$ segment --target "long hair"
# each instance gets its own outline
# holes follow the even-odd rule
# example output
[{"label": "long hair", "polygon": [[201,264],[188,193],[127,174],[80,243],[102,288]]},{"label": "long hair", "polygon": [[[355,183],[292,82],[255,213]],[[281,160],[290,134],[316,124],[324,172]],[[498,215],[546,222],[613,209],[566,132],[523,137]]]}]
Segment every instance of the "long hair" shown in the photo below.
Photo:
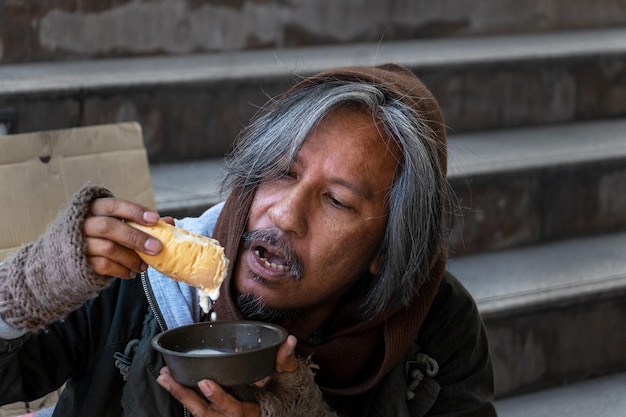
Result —
[{"label": "long hair", "polygon": [[407,306],[428,276],[431,261],[445,243],[448,226],[445,220],[447,196],[449,189],[445,176],[434,152],[439,143],[414,110],[399,99],[386,97],[382,89],[375,85],[349,81],[333,80],[293,90],[275,100],[243,131],[225,164],[226,174],[224,185],[226,190],[242,186],[253,190],[261,184],[278,178],[290,167],[308,134],[328,113],[341,106],[354,106],[372,115],[384,137],[397,145],[402,155],[396,176],[388,196],[388,222],[379,253],[384,259],[381,271],[377,277],[366,277],[356,286],[361,299],[358,314],[361,319],[371,318],[391,307]]}]

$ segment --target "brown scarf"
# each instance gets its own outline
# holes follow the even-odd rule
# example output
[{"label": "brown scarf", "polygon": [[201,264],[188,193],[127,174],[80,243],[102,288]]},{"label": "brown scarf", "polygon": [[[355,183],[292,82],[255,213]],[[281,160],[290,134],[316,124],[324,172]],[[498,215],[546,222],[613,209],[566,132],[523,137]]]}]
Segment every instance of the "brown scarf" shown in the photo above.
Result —
[{"label": "brown scarf", "polygon": [[[391,310],[372,320],[345,325],[334,323],[329,328],[329,333],[320,344],[312,344],[303,340],[298,340],[297,353],[303,357],[312,356],[313,360],[320,368],[315,379],[325,393],[343,396],[357,395],[372,388],[401,360],[420,329],[440,285],[447,258],[447,251],[441,249],[431,262],[429,278],[419,289],[410,306]],[[385,94],[402,100],[413,108],[431,131],[439,146],[433,149],[443,173],[446,173],[446,138],[442,117],[437,102],[423,84],[407,69],[394,65],[386,65],[379,67],[353,67],[322,73],[301,82],[286,93],[311,84],[336,79],[374,83],[385,87]],[[215,228],[214,237],[224,245],[227,257],[231,260],[228,277],[221,289],[220,297],[214,305],[220,320],[235,320],[242,319],[231,296],[232,272],[254,193],[253,189],[235,188],[226,202]],[[341,318],[341,310],[336,316]]]}]

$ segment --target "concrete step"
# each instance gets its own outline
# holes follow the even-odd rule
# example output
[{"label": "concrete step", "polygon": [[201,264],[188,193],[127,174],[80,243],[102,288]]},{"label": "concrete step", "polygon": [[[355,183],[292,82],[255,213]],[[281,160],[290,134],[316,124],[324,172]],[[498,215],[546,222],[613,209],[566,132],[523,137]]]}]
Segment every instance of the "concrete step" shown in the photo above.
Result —
[{"label": "concrete step", "polygon": [[14,133],[135,120],[142,124],[150,160],[155,163],[222,157],[241,128],[267,99],[283,91],[302,76],[333,67],[352,64],[369,65],[386,62],[395,62],[405,65],[420,75],[439,100],[451,130],[458,132],[610,117],[626,114],[626,41],[626,28],[453,39],[439,39],[238,52],[185,56],[153,57],[7,65],[0,66],[0,113],[13,116]]},{"label": "concrete step", "polygon": [[150,171],[157,209],[162,216],[169,216],[180,218],[199,215],[212,206],[226,198],[220,191],[220,180],[223,174],[222,168],[223,158],[214,158],[204,160],[159,164],[150,164]]},{"label": "concrete step", "polygon": [[579,417],[599,416],[606,417],[622,417],[626,415],[626,397],[624,393],[626,386],[626,372],[589,380],[583,382],[545,390],[535,393],[505,399],[497,401],[496,405],[499,417],[554,417],[558,416]]},{"label": "concrete step", "polygon": [[497,396],[502,397],[529,392],[626,370],[626,333],[623,328],[626,317],[626,232],[567,240],[529,247],[451,258],[448,269],[457,276],[475,298],[485,322],[493,359]]},{"label": "concrete step", "polygon": [[455,135],[450,140],[450,162],[449,177],[462,207],[463,221],[452,237],[455,254],[465,254],[535,244],[568,238],[626,230],[626,162],[626,119],[613,119]]},{"label": "concrete step", "polygon": [[[449,141],[449,179],[460,200],[462,218],[452,237],[453,252],[457,255],[507,248],[626,229],[626,196],[618,190],[626,190],[626,119],[599,121],[476,133],[451,135]],[[151,174],[158,208],[162,214],[177,217],[197,215],[223,198],[220,194],[218,180],[221,173],[221,157],[207,160],[178,163],[151,164]]]},{"label": "concrete step", "polygon": [[299,47],[308,45],[345,44],[360,42],[382,42],[437,37],[464,36],[622,26],[626,25],[626,15],[622,2],[613,0],[527,0],[523,2],[508,0],[409,2],[402,0],[379,1],[375,0],[337,0],[330,2],[310,1],[304,2],[271,0],[267,1],[212,2],[166,1],[121,2],[117,1],[83,2],[78,8],[70,1],[44,2],[36,7],[29,7],[14,1],[0,2],[0,57],[2,63],[137,55],[227,51],[264,48]]}]

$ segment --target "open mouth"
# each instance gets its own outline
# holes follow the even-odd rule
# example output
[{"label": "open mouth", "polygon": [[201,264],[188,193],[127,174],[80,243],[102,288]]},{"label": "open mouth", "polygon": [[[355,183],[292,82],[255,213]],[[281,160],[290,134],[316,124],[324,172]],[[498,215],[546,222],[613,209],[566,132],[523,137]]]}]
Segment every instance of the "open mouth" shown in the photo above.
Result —
[{"label": "open mouth", "polygon": [[291,266],[287,259],[281,254],[271,251],[267,248],[263,246],[259,245],[254,247],[254,253],[263,264],[267,267],[274,270],[281,272],[288,272],[291,270]]},{"label": "open mouth", "polygon": [[244,233],[242,237],[244,248],[250,251],[260,265],[264,266],[268,272],[271,271],[276,273],[276,275],[289,273],[294,279],[298,280],[302,278],[303,267],[289,241],[284,238],[279,232],[269,229],[260,229],[253,231]]}]

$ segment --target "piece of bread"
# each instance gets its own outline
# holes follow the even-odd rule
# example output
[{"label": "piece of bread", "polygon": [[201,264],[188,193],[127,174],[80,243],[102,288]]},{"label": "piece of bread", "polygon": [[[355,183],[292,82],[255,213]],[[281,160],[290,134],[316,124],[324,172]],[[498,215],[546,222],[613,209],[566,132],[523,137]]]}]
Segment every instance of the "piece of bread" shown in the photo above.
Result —
[{"label": "piece of bread", "polygon": [[201,294],[210,297],[213,301],[219,297],[219,289],[226,276],[229,262],[224,253],[224,249],[217,240],[197,234],[171,225],[161,220],[154,226],[145,226],[132,222],[126,223],[151,235],[161,241],[163,247],[159,254],[153,255],[137,252],[140,257],[149,265],[158,271],[178,281],[184,282],[201,290]]}]

